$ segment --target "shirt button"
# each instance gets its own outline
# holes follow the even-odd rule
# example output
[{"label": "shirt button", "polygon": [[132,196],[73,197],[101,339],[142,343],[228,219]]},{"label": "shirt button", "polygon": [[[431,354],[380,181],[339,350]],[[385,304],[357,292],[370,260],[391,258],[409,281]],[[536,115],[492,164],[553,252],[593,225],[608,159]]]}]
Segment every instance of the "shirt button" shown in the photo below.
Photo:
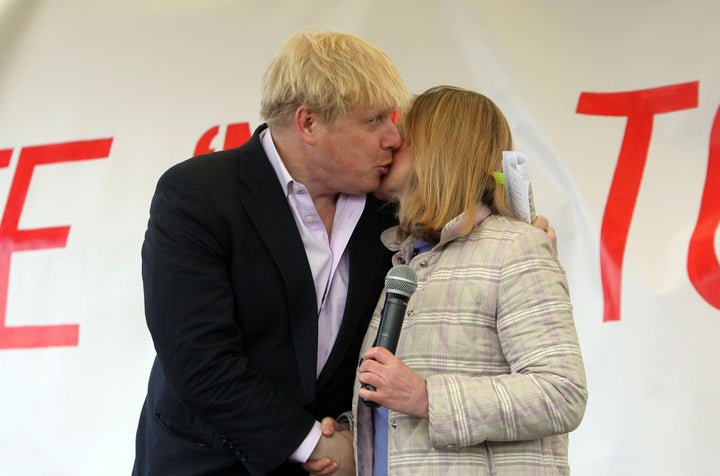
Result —
[{"label": "shirt button", "polygon": [[427,260],[422,260],[419,264],[419,266],[423,268],[427,267],[428,263]]},{"label": "shirt button", "polygon": [[306,222],[310,223],[314,222],[316,217],[312,215],[306,215],[305,218]]},{"label": "shirt button", "polygon": [[396,429],[397,427],[397,422],[395,421],[394,420],[391,424],[392,429]]}]

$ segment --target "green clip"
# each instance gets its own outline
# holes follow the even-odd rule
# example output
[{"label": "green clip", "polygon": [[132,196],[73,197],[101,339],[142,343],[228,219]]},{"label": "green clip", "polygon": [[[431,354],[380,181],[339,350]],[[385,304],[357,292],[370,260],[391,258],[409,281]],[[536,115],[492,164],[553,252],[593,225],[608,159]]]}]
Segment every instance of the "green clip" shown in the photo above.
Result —
[{"label": "green clip", "polygon": [[505,178],[503,173],[501,172],[495,172],[496,171],[492,172],[493,177],[494,176],[496,183],[500,185],[504,185],[505,183]]}]

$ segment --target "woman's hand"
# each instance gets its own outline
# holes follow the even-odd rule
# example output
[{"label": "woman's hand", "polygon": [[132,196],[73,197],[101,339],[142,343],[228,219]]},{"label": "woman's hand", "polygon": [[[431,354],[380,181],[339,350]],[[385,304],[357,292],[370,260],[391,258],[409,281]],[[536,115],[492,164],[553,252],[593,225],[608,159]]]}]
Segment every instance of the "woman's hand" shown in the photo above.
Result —
[{"label": "woman's hand", "polygon": [[[373,401],[389,409],[420,418],[428,418],[429,412],[428,396],[426,382],[411,369],[389,351],[381,347],[373,347],[364,354],[363,361],[359,367],[359,380],[362,385],[358,395],[367,400]],[[372,391],[365,388],[364,385],[372,385],[376,390]]]}]

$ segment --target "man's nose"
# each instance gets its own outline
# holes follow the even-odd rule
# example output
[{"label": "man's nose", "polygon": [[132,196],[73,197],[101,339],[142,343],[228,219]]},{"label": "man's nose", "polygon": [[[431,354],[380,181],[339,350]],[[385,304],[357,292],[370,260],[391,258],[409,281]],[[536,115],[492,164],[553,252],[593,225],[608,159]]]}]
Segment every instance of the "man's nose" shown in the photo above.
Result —
[{"label": "man's nose", "polygon": [[394,150],[399,148],[402,142],[398,129],[395,123],[388,120],[387,131],[383,140],[382,147],[386,150]]}]

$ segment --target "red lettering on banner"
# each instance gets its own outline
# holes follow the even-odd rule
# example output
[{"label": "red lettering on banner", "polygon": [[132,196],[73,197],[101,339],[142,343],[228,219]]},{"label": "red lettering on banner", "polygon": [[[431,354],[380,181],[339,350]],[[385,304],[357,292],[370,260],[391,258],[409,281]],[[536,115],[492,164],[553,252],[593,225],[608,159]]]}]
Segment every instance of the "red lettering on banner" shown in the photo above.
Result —
[{"label": "red lettering on banner", "polygon": [[[225,150],[239,146],[245,143],[251,137],[251,133],[249,124],[248,122],[231,124],[227,126],[223,148]],[[220,130],[220,126],[214,126],[205,132],[198,141],[193,155],[200,155],[216,151],[212,146],[212,142],[218,134]]]},{"label": "red lettering on banner", "polygon": [[3,150],[0,150],[0,168],[4,168],[8,166],[10,162],[13,150],[14,149],[7,149]]},{"label": "red lettering on banner", "polygon": [[697,291],[707,302],[716,308],[720,310],[720,266],[714,246],[714,237],[720,223],[720,108],[718,108],[711,130],[707,174],[697,223],[691,238],[688,253],[687,269],[690,280]]},{"label": "red lettering on banner", "polygon": [[604,309],[603,322],[620,320],[621,287],[622,267],[629,228],[636,202],[647,156],[655,115],[698,107],[698,81],[681,84],[636,91],[613,93],[581,93],[576,113],[605,116],[623,116],[628,118],[623,140],[608,197],[601,227],[600,248],[601,274],[604,297]]},{"label": "red lettering on banner", "polygon": [[[65,247],[70,226],[29,229],[19,229],[18,225],[35,166],[56,163],[104,158],[108,157],[113,138],[103,139],[27,147],[22,148],[0,225],[0,349],[49,347],[60,346],[76,346],[78,342],[79,324],[25,326],[6,326],[6,317],[11,258],[12,252],[31,250]],[[7,165],[9,158],[5,151],[0,151],[0,163]]]}]

